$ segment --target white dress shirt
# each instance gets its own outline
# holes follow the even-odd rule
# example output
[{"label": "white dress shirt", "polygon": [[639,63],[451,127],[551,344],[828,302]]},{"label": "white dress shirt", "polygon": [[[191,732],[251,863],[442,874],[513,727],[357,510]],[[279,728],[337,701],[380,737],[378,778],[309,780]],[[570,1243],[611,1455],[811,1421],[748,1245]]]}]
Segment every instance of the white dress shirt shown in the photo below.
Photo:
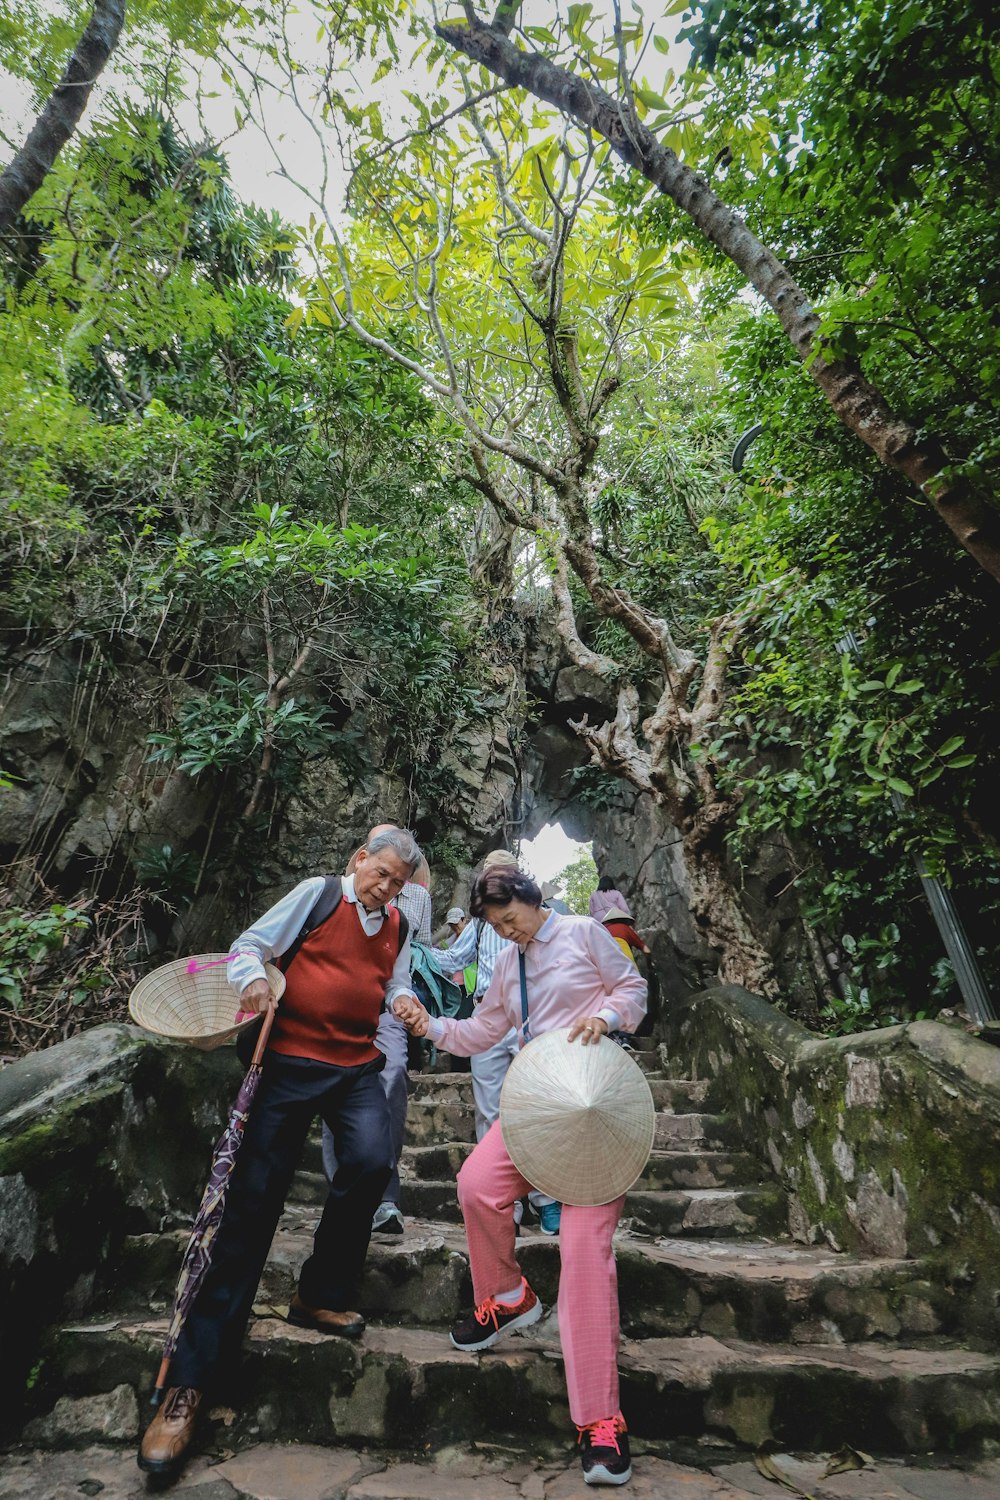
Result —
[{"label": "white dress shirt", "polygon": [[[234,956],[227,966],[230,984],[239,993],[254,980],[265,978],[264,963],[280,956],[291,947],[323,888],[324,876],[304,879],[236,939],[229,950]],[[354,874],[342,876],[343,900],[353,905],[366,936],[375,936],[387,915],[384,907],[369,910],[357,899]],[[389,1009],[397,995],[413,993],[410,978],[410,942],[408,934],[397,956],[386,990],[385,1005]]]}]

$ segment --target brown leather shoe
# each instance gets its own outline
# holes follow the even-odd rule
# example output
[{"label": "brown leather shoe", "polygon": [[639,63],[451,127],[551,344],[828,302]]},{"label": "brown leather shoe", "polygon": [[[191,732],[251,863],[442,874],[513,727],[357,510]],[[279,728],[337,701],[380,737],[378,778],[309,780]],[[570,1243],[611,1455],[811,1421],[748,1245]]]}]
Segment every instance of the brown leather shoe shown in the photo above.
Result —
[{"label": "brown leather shoe", "polygon": [[162,1404],[144,1434],[137,1458],[138,1466],[145,1472],[162,1475],[172,1474],[182,1463],[193,1436],[202,1392],[192,1388],[173,1387],[168,1390]]},{"label": "brown leather shoe", "polygon": [[297,1292],[293,1295],[288,1314],[288,1321],[297,1326],[307,1328],[326,1334],[352,1338],[358,1338],[365,1330],[366,1324],[362,1315],[352,1311],[339,1311],[312,1307],[304,1303]]}]

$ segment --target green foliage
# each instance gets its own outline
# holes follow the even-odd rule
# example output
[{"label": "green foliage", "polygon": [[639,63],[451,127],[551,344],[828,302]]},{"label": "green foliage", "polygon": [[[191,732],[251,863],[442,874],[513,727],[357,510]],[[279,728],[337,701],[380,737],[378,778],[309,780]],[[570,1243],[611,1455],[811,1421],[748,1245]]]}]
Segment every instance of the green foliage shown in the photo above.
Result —
[{"label": "green foliage", "polygon": [[[0,617],[14,660],[51,649],[99,664],[105,690],[144,731],[153,764],[212,780],[236,856],[241,815],[250,840],[280,813],[307,758],[334,756],[352,781],[366,774],[374,736],[387,772],[430,760],[430,748],[482,710],[487,674],[462,670],[478,631],[462,544],[468,501],[447,467],[447,428],[411,376],[357,341],[320,327],[292,332],[286,294],[289,230],[232,199],[221,154],[179,138],[159,115],[124,112],[76,143],[34,204],[32,255],[17,246],[6,262],[7,304],[0,304],[1,498],[7,521],[0,544]],[[206,846],[203,830],[192,847],[119,845],[144,889],[185,904],[200,881],[225,879],[225,857]],[[75,204],[70,236],[57,211],[61,193]]]},{"label": "green foliage", "polygon": [[[879,465],[834,421],[775,322],[741,306],[743,283],[731,264],[705,246],[708,267],[700,304],[711,321],[721,365],[719,394],[732,436],[762,422],[741,474],[699,518],[713,561],[688,579],[689,593],[664,607],[750,616],[739,660],[730,669],[728,703],[704,756],[741,805],[731,850],[746,863],[771,840],[796,851],[798,899],[845,991],[823,1018],[833,1028],[883,1024],[959,998],[916,879],[914,857],[948,882],[994,988],[1000,985],[995,933],[1000,887],[1000,825],[987,790],[997,777],[999,632],[993,591],[899,478]],[[703,120],[685,155],[788,264],[820,310],[827,352],[853,358],[916,428],[941,435],[951,463],[995,502],[1000,448],[994,385],[1000,362],[995,201],[1000,113],[994,65],[997,18],[975,6],[946,7],[940,0],[902,0],[887,7],[739,4],[713,0],[688,16],[687,35],[694,49],[689,98],[698,100]],[[670,255],[684,217],[643,182],[622,180],[613,190],[622,212]]]},{"label": "green foliage", "polygon": [[[1000,100],[995,79],[996,16],[973,4],[945,5],[942,0],[895,0],[888,8],[871,5],[732,5],[715,0],[695,13],[688,29],[697,60],[713,68],[714,91],[707,108],[703,162],[712,160],[724,145],[732,159],[721,191],[747,213],[763,238],[787,261],[824,312],[823,332],[831,351],[858,359],[895,406],[918,425],[943,436],[955,466],[995,499],[1000,437],[993,394],[1000,365],[996,290],[1000,265],[995,223],[996,184],[1000,173]],[[762,155],[751,149],[764,131]]]},{"label": "green foliage", "polygon": [[555,878],[555,883],[561,890],[571,912],[581,915],[589,915],[589,898],[597,888],[598,878],[597,868],[590,850],[584,848],[575,860],[561,870]]},{"label": "green foliage", "polygon": [[60,900],[31,864],[21,864],[8,871],[9,880],[0,892],[0,1052],[30,1050],[60,1041],[82,1027],[125,1016],[128,995],[138,976],[137,950],[142,902],[136,893],[106,898],[90,894],[71,904]]},{"label": "green foliage", "polygon": [[151,845],[139,852],[135,861],[135,869],[138,880],[145,889],[164,899],[175,903],[187,901],[194,892],[198,875],[198,862],[190,852],[179,850],[169,843]]},{"label": "green foliage", "polygon": [[574,800],[596,809],[604,809],[617,806],[620,801],[622,787],[619,779],[597,767],[590,765],[571,768],[566,774],[567,783],[572,786],[572,793]]},{"label": "green foliage", "polygon": [[[0,1004],[20,1013],[24,1005],[26,985],[31,969],[49,955],[62,949],[73,933],[86,929],[91,924],[88,916],[79,909],[56,903],[40,910],[9,908],[0,915]],[[87,993],[82,988],[72,998],[78,1003]]]},{"label": "green foliage", "polygon": [[447,871],[456,872],[467,865],[469,853],[467,846],[449,834],[442,832],[421,840],[421,847],[430,866],[436,872]]},{"label": "green foliage", "polygon": [[[1000,863],[995,820],[985,790],[997,773],[996,687],[1000,637],[988,587],[928,522],[921,525],[921,551],[914,556],[910,516],[873,532],[871,474],[831,424],[818,426],[810,403],[787,403],[779,436],[769,434],[754,445],[745,478],[703,527],[717,556],[731,569],[730,600],[753,618],[714,753],[722,775],[742,801],[733,850],[748,860],[762,841],[790,840],[804,851],[797,889],[801,908],[826,949],[835,951],[849,990],[843,1004],[866,1007],[870,1024],[883,1024],[956,999],[952,976],[935,972],[942,948],[921,897],[913,857],[949,883],[993,983],[998,979],[991,930],[1000,909]],[[735,352],[742,367],[763,338],[755,324]],[[847,1030],[864,1018],[853,1010],[824,1019]]]},{"label": "green foliage", "polygon": [[[463,431],[409,372],[335,326],[340,262],[317,222],[304,234],[234,197],[223,152],[176,130],[174,104],[193,83],[183,56],[217,56],[241,115],[239,45],[252,34],[269,66],[300,76],[278,47],[273,7],[138,2],[122,59],[134,104],[110,94],[51,174],[2,254],[0,317],[0,617],[12,670],[52,649],[97,664],[105,691],[141,722],[156,765],[208,780],[229,824],[245,822],[243,852],[262,843],[309,757],[333,756],[354,780],[377,744],[381,770],[404,777],[432,862],[458,868],[467,855],[440,826],[466,793],[455,763],[464,727],[497,713],[523,637],[513,608],[485,635],[468,573],[477,518],[471,490],[453,479]],[[1000,740],[1000,623],[988,586],[903,485],[835,424],[776,325],[747,304],[732,266],[689,236],[678,209],[598,158],[592,190],[582,191],[580,140],[519,95],[503,94],[484,111],[512,195],[535,224],[551,225],[559,173],[575,220],[559,290],[561,329],[576,328],[585,388],[617,368],[624,384],[595,424],[590,523],[606,578],[667,619],[681,647],[702,651],[709,621],[724,613],[748,622],[698,761],[740,805],[729,852],[749,867],[769,841],[792,853],[800,909],[837,971],[824,1025],[847,1032],[955,1001],[954,979],[920,900],[912,856],[950,882],[991,980],[999,982],[1000,823],[993,797]],[[677,82],[665,70],[666,36],[637,11],[622,29],[640,115],[677,153],[704,172],[790,264],[820,311],[828,353],[858,358],[901,413],[944,439],[951,465],[993,494],[1000,456],[998,307],[996,22],[983,8],[924,0],[824,7],[709,2],[689,20],[697,68]],[[565,430],[545,372],[546,281],[539,243],[501,200],[468,122],[429,129],[456,102],[450,58],[411,6],[376,0],[356,8],[320,6],[325,132],[344,128],[361,147],[345,253],[357,271],[356,304],[409,357],[442,376],[441,341],[418,312],[432,266],[463,393],[489,433],[508,432],[546,463],[565,461]],[[11,981],[41,1030],[89,1008],[102,974],[120,999],[126,984],[110,948],[66,966],[68,948],[94,932],[48,897],[5,916]],[[80,17],[33,3],[0,24],[0,60],[42,91],[74,42]],[[574,4],[527,30],[528,40],[615,89],[620,63],[601,8]],[[145,890],[183,904],[203,877],[227,878],[201,832],[193,842],[132,846],[128,856]],[[637,682],[646,714],[661,687],[657,667],[573,585],[579,634]],[[406,35],[424,53],[428,86],[407,93],[417,136],[388,153],[378,91],[394,87]],[[621,806],[621,781],[589,765],[569,773],[575,800],[598,809]],[[727,461],[737,434],[758,421],[766,428],[736,481]],[[292,244],[309,247],[322,274],[295,293]],[[540,503],[521,475],[509,492],[518,506]],[[542,554],[530,559],[539,598],[549,598]]]}]

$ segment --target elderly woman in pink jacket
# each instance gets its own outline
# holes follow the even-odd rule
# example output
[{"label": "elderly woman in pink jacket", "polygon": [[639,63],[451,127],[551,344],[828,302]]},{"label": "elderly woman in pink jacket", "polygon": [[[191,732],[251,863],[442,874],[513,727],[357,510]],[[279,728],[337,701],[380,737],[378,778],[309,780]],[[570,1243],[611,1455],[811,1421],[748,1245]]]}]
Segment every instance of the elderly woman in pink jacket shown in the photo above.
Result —
[{"label": "elderly woman in pink jacket", "polygon": [[[515,1025],[523,1042],[519,955],[523,953],[530,1037],[569,1026],[569,1040],[586,1045],[614,1030],[634,1031],[645,1013],[647,984],[605,929],[590,918],[556,913],[542,907],[539,886],[516,869],[500,869],[480,875],[473,889],[469,908],[513,944],[499,957],[491,983],[472,1018],[459,1021],[430,1016],[414,997],[399,997],[395,1010],[411,1031],[455,1055],[469,1056],[489,1048]],[[561,1267],[558,1316],[572,1419],[578,1428],[584,1475],[587,1484],[623,1485],[631,1476],[627,1430],[619,1406],[617,1358],[619,1325],[616,1266],[611,1241],[624,1204],[624,1196],[602,1206],[564,1206],[560,1234]],[[450,1341],[459,1349],[475,1352],[488,1348],[506,1332],[535,1323],[542,1315],[541,1304],[521,1273],[516,1257],[512,1206],[531,1186],[511,1162],[497,1121],[469,1156],[458,1175],[458,1195],[466,1227],[476,1307],[472,1314],[453,1328]]]}]

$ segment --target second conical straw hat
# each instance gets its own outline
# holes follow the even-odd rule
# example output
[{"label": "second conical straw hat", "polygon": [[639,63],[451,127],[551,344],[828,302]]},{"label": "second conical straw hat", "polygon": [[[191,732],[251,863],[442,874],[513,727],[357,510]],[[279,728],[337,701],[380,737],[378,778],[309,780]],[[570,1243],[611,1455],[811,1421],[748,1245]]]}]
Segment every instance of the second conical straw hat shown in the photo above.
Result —
[{"label": "second conical straw hat", "polygon": [[531,1041],[516,1057],[505,1078],[500,1100],[500,1121],[504,1144],[514,1165],[534,1187],[565,1205],[595,1205],[608,1203],[627,1191],[643,1171],[652,1149],[656,1115],[649,1086],[639,1066],[617,1044],[605,1038],[587,1045],[568,1041],[569,1028],[561,1028]]},{"label": "second conical straw hat", "polygon": [[[150,972],[139,981],[130,995],[129,1011],[136,1024],[153,1034],[208,1050],[218,1047],[255,1023],[255,1016],[236,1023],[239,1001],[228,980],[227,966],[232,954],[203,954],[189,958],[179,958]],[[285,989],[285,976],[273,965],[265,964],[265,974],[276,1001]]]}]

